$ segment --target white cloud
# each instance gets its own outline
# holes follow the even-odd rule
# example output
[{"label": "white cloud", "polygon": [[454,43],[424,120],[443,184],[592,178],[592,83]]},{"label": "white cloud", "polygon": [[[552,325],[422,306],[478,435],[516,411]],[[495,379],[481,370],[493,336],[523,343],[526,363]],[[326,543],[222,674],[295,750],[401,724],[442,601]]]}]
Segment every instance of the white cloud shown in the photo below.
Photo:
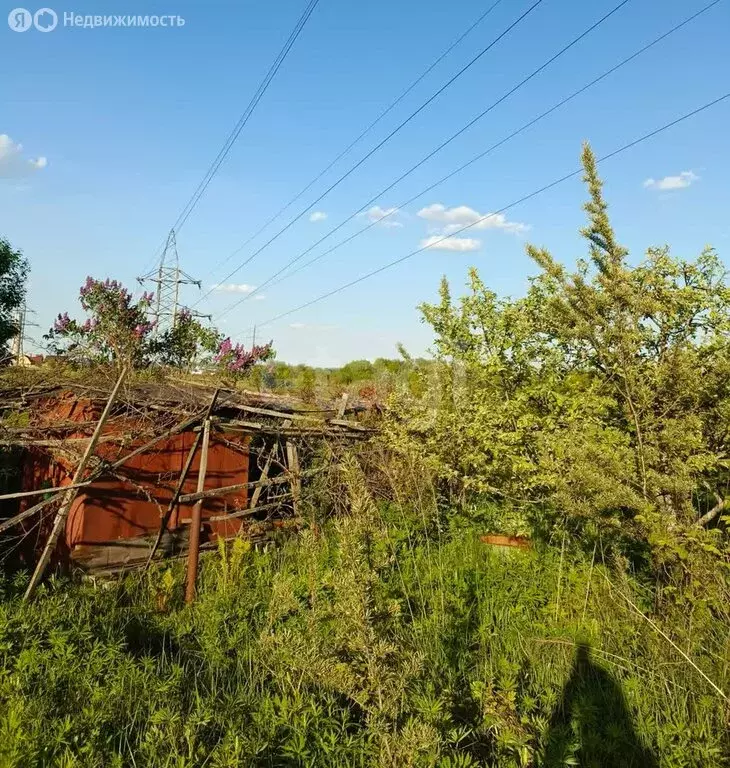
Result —
[{"label": "white cloud", "polygon": [[309,215],[309,221],[314,223],[326,220],[328,216],[327,212],[319,211],[315,211]]},{"label": "white cloud", "polygon": [[440,231],[444,234],[450,234],[471,225],[471,228],[478,230],[499,229],[518,234],[530,229],[526,224],[509,221],[505,215],[501,213],[487,214],[479,212],[465,205],[448,208],[438,202],[418,210],[417,215],[425,220],[436,224],[443,225]]},{"label": "white cloud", "polygon": [[253,300],[261,301],[266,299],[266,296],[262,294],[257,294],[253,296]]},{"label": "white cloud", "polygon": [[289,328],[296,330],[310,330],[328,331],[333,330],[338,327],[334,325],[326,325],[308,324],[300,322],[294,322],[289,324]]},{"label": "white cloud", "polygon": [[657,180],[652,178],[647,178],[643,183],[643,187],[651,189],[656,189],[662,191],[667,191],[676,190],[688,187],[700,177],[690,170],[688,171],[682,171],[679,175],[667,176]]},{"label": "white cloud", "polygon": [[22,145],[13,141],[7,134],[0,134],[0,178],[20,178],[31,174],[46,167],[48,163],[46,157],[30,158],[25,158]]},{"label": "white cloud", "polygon": [[477,239],[469,238],[446,237],[443,235],[435,235],[420,241],[420,248],[430,248],[434,250],[440,250],[456,252],[466,252],[478,250],[481,246],[481,241]]},{"label": "white cloud", "polygon": [[245,284],[237,284],[232,283],[228,284],[216,284],[212,285],[212,290],[219,292],[230,293],[236,293],[249,294],[256,290],[256,286]]},{"label": "white cloud", "polygon": [[368,218],[371,223],[376,223],[389,228],[395,228],[403,226],[401,222],[396,220],[395,217],[398,213],[399,209],[395,207],[385,208],[377,205],[358,215]]}]

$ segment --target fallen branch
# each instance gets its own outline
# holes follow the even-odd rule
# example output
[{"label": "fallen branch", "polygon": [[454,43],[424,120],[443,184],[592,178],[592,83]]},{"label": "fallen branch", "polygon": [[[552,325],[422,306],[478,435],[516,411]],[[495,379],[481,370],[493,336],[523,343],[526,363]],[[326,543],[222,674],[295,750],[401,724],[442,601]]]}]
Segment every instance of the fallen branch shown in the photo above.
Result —
[{"label": "fallen branch", "polygon": [[721,499],[715,506],[704,515],[698,519],[696,525],[699,527],[703,527],[707,525],[720,515],[728,506],[729,500],[727,499]]}]

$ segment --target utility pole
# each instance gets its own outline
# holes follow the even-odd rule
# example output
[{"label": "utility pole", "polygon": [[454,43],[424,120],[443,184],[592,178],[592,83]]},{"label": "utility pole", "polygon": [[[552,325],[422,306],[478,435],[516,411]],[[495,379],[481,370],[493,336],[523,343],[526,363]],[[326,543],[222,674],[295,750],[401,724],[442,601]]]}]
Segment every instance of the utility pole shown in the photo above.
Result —
[{"label": "utility pole", "polygon": [[[162,254],[158,268],[137,279],[141,284],[150,283],[156,285],[152,316],[155,323],[154,335],[158,335],[174,328],[176,323],[180,307],[180,286],[191,284],[201,288],[201,281],[194,279],[180,268],[174,228],[169,234]],[[193,313],[200,318],[209,316]]]}]

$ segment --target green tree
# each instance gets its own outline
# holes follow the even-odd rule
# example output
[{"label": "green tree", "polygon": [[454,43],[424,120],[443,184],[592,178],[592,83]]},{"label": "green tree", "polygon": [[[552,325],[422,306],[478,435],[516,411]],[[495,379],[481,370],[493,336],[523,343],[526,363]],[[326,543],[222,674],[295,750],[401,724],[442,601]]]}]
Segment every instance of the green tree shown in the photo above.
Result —
[{"label": "green tree", "polygon": [[7,342],[17,334],[18,330],[14,315],[21,306],[26,295],[26,282],[29,270],[28,262],[23,256],[21,251],[13,249],[6,239],[0,238],[0,358],[4,358],[7,353]]},{"label": "green tree", "polygon": [[164,365],[186,370],[211,361],[213,356],[218,350],[223,339],[222,334],[215,329],[204,326],[200,321],[196,319],[188,309],[184,308],[177,315],[173,328],[169,329],[152,341],[150,345],[150,353]]},{"label": "green tree", "polygon": [[375,372],[373,364],[367,360],[356,360],[348,363],[334,373],[335,380],[342,384],[347,385],[359,381],[367,381],[372,379]]},{"label": "green tree", "polygon": [[724,268],[715,251],[708,248],[692,261],[672,256],[668,247],[650,248],[641,262],[633,266],[611,227],[593,154],[587,145],[582,154],[589,199],[585,207],[589,222],[582,231],[589,253],[571,270],[546,250],[528,245],[528,253],[540,268],[524,298],[501,298],[487,288],[475,270],[470,271],[467,295],[455,301],[446,280],[442,280],[439,303],[422,305],[423,318],[434,328],[436,364],[421,398],[403,391],[388,429],[394,444],[418,451],[452,497],[463,501],[484,494],[515,501],[525,512],[524,524],[551,525],[557,521],[627,543],[648,542],[657,557],[685,557],[682,542],[693,538],[698,525],[714,523],[726,507],[730,477],[727,455],[730,430],[730,293]]}]

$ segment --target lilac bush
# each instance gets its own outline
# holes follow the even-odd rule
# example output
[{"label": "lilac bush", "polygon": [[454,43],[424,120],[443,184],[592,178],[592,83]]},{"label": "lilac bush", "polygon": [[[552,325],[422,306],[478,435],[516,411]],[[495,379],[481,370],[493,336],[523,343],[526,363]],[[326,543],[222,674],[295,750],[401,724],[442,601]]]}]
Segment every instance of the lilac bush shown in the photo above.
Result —
[{"label": "lilac bush", "polygon": [[228,336],[221,342],[214,360],[221,370],[229,374],[243,374],[250,370],[257,362],[265,362],[274,356],[272,341],[264,345],[253,345],[248,351],[240,344],[233,344]]},{"label": "lilac bush", "polygon": [[136,301],[132,295],[118,280],[97,280],[89,276],[79,291],[80,304],[89,316],[83,323],[71,318],[67,312],[59,314],[45,338],[49,340],[52,351],[77,359],[101,362],[114,362],[125,365],[135,365],[144,361],[147,350],[149,337],[154,327],[147,314],[154,298],[152,293],[146,292]]}]

